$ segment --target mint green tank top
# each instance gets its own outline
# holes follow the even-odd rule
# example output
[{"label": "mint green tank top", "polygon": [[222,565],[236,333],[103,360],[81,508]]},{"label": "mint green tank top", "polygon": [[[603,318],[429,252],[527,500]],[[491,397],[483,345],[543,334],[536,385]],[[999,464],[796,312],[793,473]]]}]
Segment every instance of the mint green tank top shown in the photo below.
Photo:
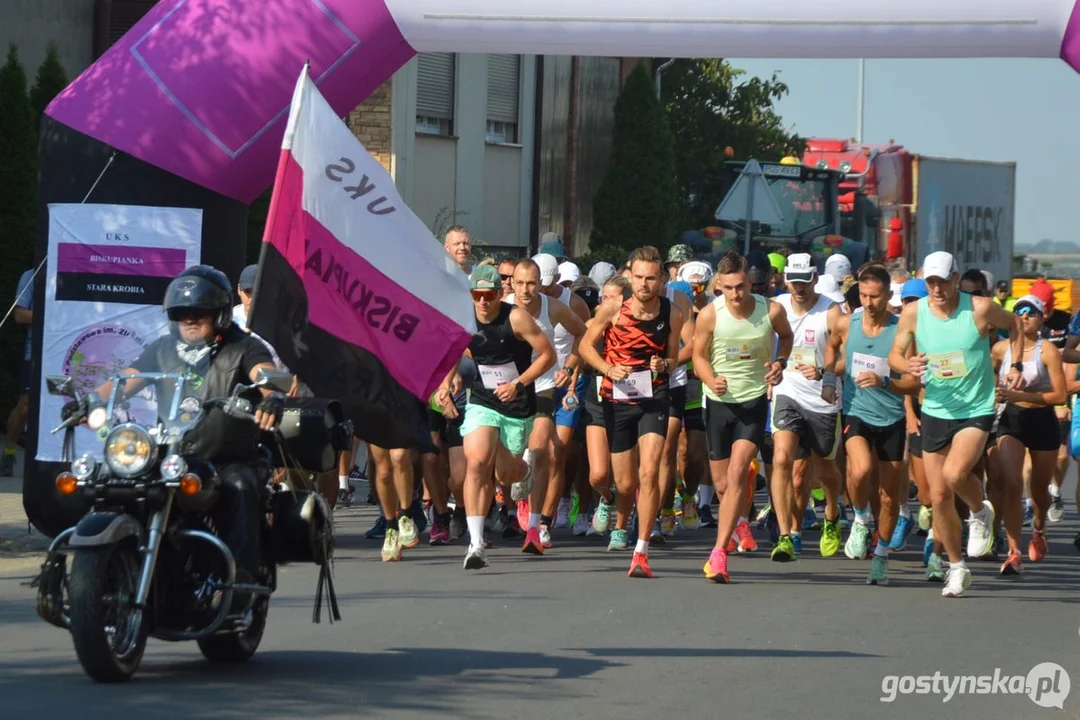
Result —
[{"label": "mint green tank top", "polygon": [[995,381],[992,367],[990,342],[980,334],[975,323],[971,296],[961,292],[957,309],[950,318],[944,320],[933,314],[925,297],[918,300],[915,339],[918,351],[925,354],[928,362],[925,377],[925,401],[922,406],[923,413],[939,419],[960,420],[995,414]]},{"label": "mint green tank top", "polygon": [[767,386],[764,380],[767,370],[765,364],[771,357],[771,345],[774,332],[768,312],[768,300],[761,296],[754,294],[755,308],[747,319],[734,318],[727,308],[725,298],[721,296],[713,300],[716,316],[711,353],[712,368],[715,374],[726,376],[727,382],[727,392],[720,398],[709,388],[703,386],[704,394],[712,401],[728,403],[744,403],[761,397],[766,394]]}]

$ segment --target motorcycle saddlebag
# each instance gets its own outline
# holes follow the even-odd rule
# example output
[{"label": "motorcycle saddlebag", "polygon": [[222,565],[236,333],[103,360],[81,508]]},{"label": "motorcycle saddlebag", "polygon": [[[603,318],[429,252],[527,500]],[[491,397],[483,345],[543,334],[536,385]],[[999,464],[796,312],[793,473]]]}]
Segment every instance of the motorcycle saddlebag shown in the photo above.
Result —
[{"label": "motorcycle saddlebag", "polygon": [[277,564],[300,563],[324,564],[333,556],[333,532],[329,508],[321,495],[313,491],[281,489],[275,491],[270,498],[271,527],[269,531],[272,560]]},{"label": "motorcycle saddlebag", "polygon": [[304,470],[311,472],[328,472],[337,468],[338,452],[351,449],[351,424],[345,418],[340,403],[335,400],[299,397],[286,399],[280,428],[280,441],[273,444],[274,467]]}]

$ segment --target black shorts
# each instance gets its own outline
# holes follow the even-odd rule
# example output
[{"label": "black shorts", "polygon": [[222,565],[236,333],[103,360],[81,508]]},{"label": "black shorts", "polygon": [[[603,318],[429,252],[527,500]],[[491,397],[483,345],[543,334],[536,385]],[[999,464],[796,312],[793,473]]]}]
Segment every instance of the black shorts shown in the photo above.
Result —
[{"label": "black shorts", "polygon": [[704,432],[706,429],[704,419],[704,407],[690,408],[686,409],[683,419],[683,426],[686,431],[691,431]]},{"label": "black shorts", "polygon": [[665,394],[635,404],[607,401],[603,401],[603,413],[608,436],[610,453],[620,453],[633,449],[642,435],[657,434],[666,437],[668,421],[668,399]]},{"label": "black shorts", "polygon": [[922,438],[920,433],[908,434],[908,446],[910,454],[913,457],[922,458]]},{"label": "black shorts", "polygon": [[[1071,420],[1069,421],[1059,421],[1059,426],[1060,440],[1059,445],[1069,446],[1071,435]],[[1056,419],[1056,412],[1055,417]]]},{"label": "black shorts", "polygon": [[597,394],[597,383],[594,379],[589,385],[584,398],[583,408],[584,426],[589,426],[606,428],[602,403]]},{"label": "black shorts", "polygon": [[773,449],[774,451],[773,437],[771,432],[766,432],[759,448],[763,463],[767,465],[773,465]]},{"label": "black shorts", "polygon": [[819,413],[804,408],[791,398],[786,396],[774,397],[772,420],[773,432],[788,430],[796,433],[799,439],[796,459],[806,459],[812,453],[824,458],[831,458],[836,450],[837,420],[838,416],[834,413]]},{"label": "black shorts", "polygon": [[1001,437],[1009,436],[1017,438],[1030,451],[1056,451],[1060,445],[1059,436],[1060,429],[1054,408],[1048,407],[1026,408],[1009,404],[1004,409],[998,421],[996,436]]},{"label": "black shorts", "polygon": [[888,426],[879,426],[870,424],[860,418],[848,415],[843,418],[843,436],[845,443],[855,437],[861,437],[865,439],[872,450],[876,451],[876,456],[879,461],[894,462],[902,461],[904,456],[906,433],[906,418]]},{"label": "black shorts", "polygon": [[556,388],[551,388],[547,390],[536,392],[536,413],[534,417],[541,417],[552,418],[555,412],[556,407],[555,400]]},{"label": "black shorts", "polygon": [[704,412],[708,452],[710,461],[720,461],[730,458],[733,444],[738,440],[747,440],[760,448],[764,440],[768,410],[768,397],[764,395],[756,399],[741,403],[733,403],[719,402],[706,398]]},{"label": "black shorts", "polygon": [[921,415],[921,425],[922,447],[923,452],[937,452],[949,445],[959,431],[969,428],[976,428],[989,434],[993,426],[995,418],[994,413],[971,418],[950,420],[927,415]]},{"label": "black shorts", "polygon": [[669,407],[669,416],[681,420],[685,417],[686,410],[685,406],[687,401],[687,385],[677,387],[668,387]]},{"label": "black shorts", "polygon": [[463,440],[460,431],[464,418],[464,410],[459,408],[459,416],[453,419],[449,419],[428,407],[428,421],[431,432],[438,433],[443,447],[447,448],[463,446]]},{"label": "black shorts", "polygon": [[32,376],[32,364],[30,360],[24,360],[21,367],[20,376],[20,394],[29,394],[33,385]]}]

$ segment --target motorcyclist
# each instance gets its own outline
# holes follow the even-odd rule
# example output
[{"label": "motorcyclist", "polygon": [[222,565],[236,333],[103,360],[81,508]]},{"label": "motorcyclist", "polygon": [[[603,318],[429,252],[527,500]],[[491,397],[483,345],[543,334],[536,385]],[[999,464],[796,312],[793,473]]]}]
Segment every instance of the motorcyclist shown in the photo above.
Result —
[{"label": "motorcyclist", "polygon": [[[184,406],[197,405],[210,398],[227,397],[238,383],[247,384],[254,382],[260,369],[275,370],[274,362],[265,344],[232,323],[232,287],[225,274],[210,266],[200,265],[186,269],[167,285],[163,307],[170,322],[170,332],[151,343],[122,374],[155,372],[183,374],[187,379],[182,389]],[[285,399],[266,387],[243,395],[256,408],[254,420],[233,417],[213,409],[206,411],[196,428],[186,434],[183,450],[215,463],[221,483],[219,500],[214,509],[214,523],[236,559],[238,582],[254,582],[260,565],[260,517],[259,480],[255,468],[259,432],[271,430],[280,422]],[[158,407],[168,407],[176,387],[171,383],[157,383]],[[123,396],[135,395],[148,381],[133,379],[123,384]],[[114,384],[110,379],[95,391],[100,400],[107,400]]]}]

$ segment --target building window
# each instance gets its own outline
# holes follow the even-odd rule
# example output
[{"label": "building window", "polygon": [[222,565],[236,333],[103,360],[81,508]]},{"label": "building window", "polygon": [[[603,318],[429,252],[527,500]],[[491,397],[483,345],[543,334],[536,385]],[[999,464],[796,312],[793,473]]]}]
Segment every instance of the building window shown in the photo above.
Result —
[{"label": "building window", "polygon": [[492,54],[488,56],[486,136],[488,142],[497,143],[518,143],[521,56],[515,55]]},{"label": "building window", "polygon": [[416,133],[449,136],[453,135],[454,106],[455,102],[455,55],[451,53],[420,53],[418,57],[418,69]]}]

